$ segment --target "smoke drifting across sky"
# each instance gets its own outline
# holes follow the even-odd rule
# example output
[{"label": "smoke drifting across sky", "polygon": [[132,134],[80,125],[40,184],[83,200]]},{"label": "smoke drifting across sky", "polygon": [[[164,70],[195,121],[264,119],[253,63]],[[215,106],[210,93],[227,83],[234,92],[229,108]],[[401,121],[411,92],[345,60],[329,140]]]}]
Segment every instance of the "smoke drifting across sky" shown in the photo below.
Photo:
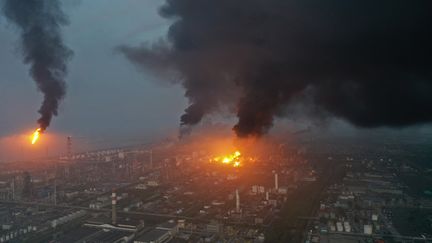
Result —
[{"label": "smoke drifting across sky", "polygon": [[37,84],[38,89],[43,93],[44,97],[43,102],[39,111],[41,115],[38,121],[39,126],[43,131],[49,126],[53,116],[57,115],[59,103],[64,97],[66,92],[66,84],[64,79],[67,72],[67,61],[72,56],[72,52],[63,42],[61,27],[68,24],[67,18],[61,9],[61,1],[57,0],[1,0],[4,16],[19,29],[21,36],[21,47],[24,63],[31,65],[30,74]]},{"label": "smoke drifting across sky", "polygon": [[381,126],[398,127],[432,122],[432,14],[432,0],[409,1],[401,0],[389,0],[377,1],[371,0],[353,1],[331,0],[327,1],[315,0],[168,0],[159,12],[162,16],[173,20],[166,41],[151,45],[145,44],[139,47],[124,47],[120,48],[131,61],[145,70],[156,70],[162,72],[173,71],[179,74],[190,104],[181,118],[181,125],[188,126],[199,123],[205,115],[218,111],[221,107],[234,105],[239,122],[233,127],[239,137],[263,135],[272,126],[274,117],[300,97],[306,97],[319,112],[344,119],[360,127],[377,127]]}]

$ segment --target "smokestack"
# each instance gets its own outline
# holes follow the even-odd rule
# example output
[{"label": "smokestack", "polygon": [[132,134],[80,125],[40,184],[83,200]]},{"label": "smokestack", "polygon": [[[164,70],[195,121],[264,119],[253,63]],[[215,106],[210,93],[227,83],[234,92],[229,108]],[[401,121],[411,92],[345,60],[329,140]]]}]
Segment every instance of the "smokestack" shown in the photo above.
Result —
[{"label": "smokestack", "polygon": [[266,191],[266,201],[270,200],[269,199],[269,191]]},{"label": "smokestack", "polygon": [[58,115],[58,108],[60,101],[64,98],[66,91],[66,84],[64,79],[67,72],[67,61],[72,56],[72,52],[63,42],[61,27],[68,24],[68,20],[61,8],[61,0],[5,0],[2,7],[5,17],[20,30],[21,38],[21,49],[23,57],[23,62],[30,65],[30,74],[37,85],[38,90],[43,93],[43,101],[39,111],[40,117],[37,121],[42,134],[50,124],[52,117]]},{"label": "smokestack", "polygon": [[12,180],[11,186],[12,192],[12,199],[14,202],[15,198],[15,175]]},{"label": "smokestack", "polygon": [[240,211],[240,198],[239,193],[237,188],[236,191],[236,212],[239,213]]},{"label": "smokestack", "polygon": [[72,156],[72,138],[73,137],[69,136],[67,138],[66,144],[67,160],[71,160]]},{"label": "smokestack", "polygon": [[117,200],[116,193],[113,189],[112,196],[112,225],[116,225],[117,223],[117,215],[116,208]]},{"label": "smokestack", "polygon": [[278,188],[278,175],[279,174],[275,173],[274,178],[274,182],[275,186],[274,184],[276,192],[277,192]]},{"label": "smokestack", "polygon": [[57,181],[56,183],[57,179],[55,177],[54,182],[54,204],[56,207],[57,203]]},{"label": "smokestack", "polygon": [[153,169],[153,152],[151,148],[150,151],[150,169]]}]

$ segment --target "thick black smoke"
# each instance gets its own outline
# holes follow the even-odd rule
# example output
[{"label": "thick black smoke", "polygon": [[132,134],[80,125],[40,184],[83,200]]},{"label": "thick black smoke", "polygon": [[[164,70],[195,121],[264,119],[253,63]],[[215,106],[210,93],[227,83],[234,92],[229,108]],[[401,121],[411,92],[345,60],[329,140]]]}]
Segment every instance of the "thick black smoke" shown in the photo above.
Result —
[{"label": "thick black smoke", "polygon": [[72,54],[71,50],[67,48],[63,42],[61,31],[61,27],[68,23],[67,19],[61,9],[61,0],[4,0],[3,11],[8,20],[19,28],[21,35],[21,43],[24,62],[31,65],[30,74],[37,84],[38,89],[45,95],[39,112],[41,116],[38,123],[43,132],[49,125],[53,116],[57,115],[59,103],[64,97],[66,89],[66,84],[64,79],[67,71],[66,63]]},{"label": "thick black smoke", "polygon": [[403,0],[364,0],[358,1],[330,0],[326,1],[318,0],[167,0],[160,12],[162,16],[174,20],[168,34],[168,44],[163,47],[122,47],[128,58],[143,68],[176,70],[180,75],[191,105],[186,109],[181,121],[184,126],[198,123],[205,115],[216,111],[221,105],[230,104],[235,100],[237,109],[238,122],[234,129],[239,136],[262,135],[272,126],[274,116],[307,91],[316,107],[323,112],[346,120],[358,126],[367,127],[387,126],[396,127],[432,122],[432,13],[432,0],[409,1]]}]

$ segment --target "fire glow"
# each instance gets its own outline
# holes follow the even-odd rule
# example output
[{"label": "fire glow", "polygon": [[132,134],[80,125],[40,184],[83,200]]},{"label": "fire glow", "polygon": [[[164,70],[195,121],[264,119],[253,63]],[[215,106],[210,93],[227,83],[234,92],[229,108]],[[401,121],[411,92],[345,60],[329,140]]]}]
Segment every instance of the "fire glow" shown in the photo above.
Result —
[{"label": "fire glow", "polygon": [[232,165],[234,167],[239,167],[242,165],[240,161],[241,157],[241,153],[239,151],[235,151],[234,153],[229,155],[223,156],[213,157],[215,158],[211,159],[211,162],[217,162],[228,165]]},{"label": "fire glow", "polygon": [[39,140],[41,133],[41,129],[39,128],[37,129],[36,130],[34,133],[33,132],[31,144],[33,145]]}]

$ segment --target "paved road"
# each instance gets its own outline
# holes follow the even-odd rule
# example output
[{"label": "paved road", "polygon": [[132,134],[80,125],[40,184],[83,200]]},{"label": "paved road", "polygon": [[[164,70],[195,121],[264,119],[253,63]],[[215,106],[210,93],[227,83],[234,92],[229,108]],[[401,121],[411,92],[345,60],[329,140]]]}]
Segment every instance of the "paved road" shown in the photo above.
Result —
[{"label": "paved road", "polygon": [[347,232],[329,232],[328,235],[339,235],[356,236],[369,237],[367,236],[378,237],[390,237],[399,239],[410,240],[417,240],[428,241],[428,242],[432,240],[432,238],[427,238],[408,236],[403,236],[399,234],[398,235],[388,234],[375,234],[369,235],[361,233]]},{"label": "paved road", "polygon": [[[91,209],[87,207],[80,206],[66,205],[57,205],[45,203],[29,202],[10,201],[0,200],[0,204],[26,205],[45,207],[52,208],[61,208],[72,209],[83,210],[94,211],[105,212],[109,212],[112,210],[108,209]],[[147,216],[164,218],[175,219],[180,219],[195,220],[195,218],[181,216],[177,215],[165,214],[156,213],[144,212],[132,211],[126,212],[122,211],[117,213],[121,214],[140,215]]]}]

